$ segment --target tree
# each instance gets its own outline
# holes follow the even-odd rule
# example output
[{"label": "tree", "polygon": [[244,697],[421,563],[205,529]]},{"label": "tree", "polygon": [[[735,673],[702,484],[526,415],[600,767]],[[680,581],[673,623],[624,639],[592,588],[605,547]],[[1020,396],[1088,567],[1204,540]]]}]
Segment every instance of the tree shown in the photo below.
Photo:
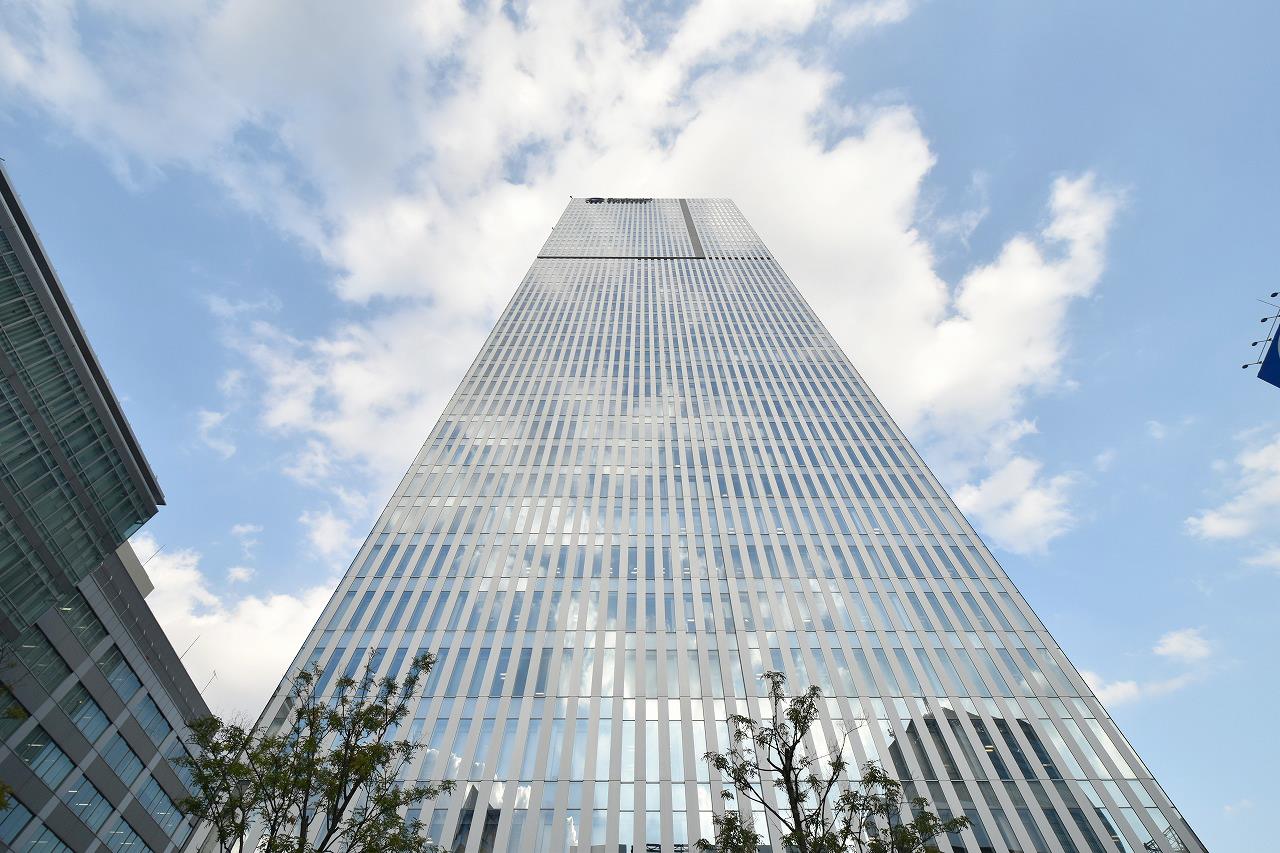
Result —
[{"label": "tree", "polygon": [[229,724],[214,715],[189,724],[196,753],[179,760],[190,772],[194,793],[179,806],[211,827],[222,853],[420,853],[437,849],[425,836],[425,823],[404,818],[400,811],[453,789],[453,782],[406,784],[400,778],[420,748],[415,741],[394,738],[409,711],[420,683],[435,664],[434,655],[416,657],[402,682],[390,677],[376,680],[368,667],[361,678],[338,678],[330,695],[320,695],[322,671],[316,665],[299,672],[287,698],[288,722],[277,731]]},{"label": "tree", "polygon": [[[703,759],[721,774],[727,787],[723,797],[730,802],[739,796],[763,810],[783,831],[782,846],[793,853],[926,853],[937,850],[931,842],[940,835],[960,831],[969,826],[967,817],[944,819],[930,811],[926,798],[905,798],[902,785],[874,762],[866,763],[858,780],[850,779],[846,750],[848,731],[834,750],[825,755],[814,755],[805,741],[819,717],[822,690],[814,685],[795,697],[786,694],[784,673],[769,671],[761,676],[767,683],[772,715],[763,722],[741,714],[728,718],[731,743],[724,752],[708,752]],[[713,819],[715,842],[702,838],[695,844],[698,850],[722,853],[756,853],[763,840],[751,821],[733,807]]]}]

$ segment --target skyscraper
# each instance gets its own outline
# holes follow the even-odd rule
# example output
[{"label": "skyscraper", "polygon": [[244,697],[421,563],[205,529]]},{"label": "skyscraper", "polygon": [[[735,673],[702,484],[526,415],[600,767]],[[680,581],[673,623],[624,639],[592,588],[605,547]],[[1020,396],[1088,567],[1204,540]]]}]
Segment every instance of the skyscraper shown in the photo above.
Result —
[{"label": "skyscraper", "polygon": [[[762,671],[784,670],[793,689],[818,684],[826,698],[818,749],[850,730],[854,761],[878,760],[944,815],[967,814],[974,828],[948,841],[954,851],[1204,852],[1202,846],[1037,618],[733,203],[722,199],[587,198],[571,201],[323,613],[294,664],[319,663],[331,678],[371,666],[398,675],[418,651],[435,651],[440,659],[408,731],[425,745],[417,777],[457,779],[458,789],[424,813],[433,837],[455,851],[676,851],[709,834],[721,787],[700,756],[725,745],[727,714],[761,715]],[[281,694],[267,708],[267,719],[284,719]]]},{"label": "skyscraper", "polygon": [[4,169],[0,167],[0,683],[0,779],[14,788],[11,806],[0,813],[0,850],[164,852],[181,848],[192,826],[175,806],[188,793],[174,759],[184,754],[185,722],[209,711],[144,599],[152,586],[126,539],[157,511],[164,498]]}]

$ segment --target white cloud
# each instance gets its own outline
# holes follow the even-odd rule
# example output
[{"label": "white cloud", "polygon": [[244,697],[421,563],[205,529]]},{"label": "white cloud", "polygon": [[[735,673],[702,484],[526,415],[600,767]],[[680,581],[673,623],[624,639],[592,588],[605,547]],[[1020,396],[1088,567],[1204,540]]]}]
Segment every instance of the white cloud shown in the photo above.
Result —
[{"label": "white cloud", "polygon": [[314,554],[326,560],[344,564],[353,558],[362,540],[352,534],[352,522],[327,508],[322,510],[310,510],[302,513],[298,520],[305,530],[307,543]]},{"label": "white cloud", "polygon": [[[994,455],[1035,395],[1070,390],[1062,369],[1069,307],[1096,288],[1119,198],[1088,174],[1054,179],[1041,227],[1009,236],[997,253],[950,283],[938,274],[923,188],[936,158],[911,108],[896,103],[852,104],[839,100],[837,76],[804,36],[871,29],[905,19],[913,6],[904,0],[874,0],[833,8],[822,2],[701,2],[663,25],[670,38],[651,38],[615,4],[570,0],[505,12],[493,6],[389,4],[376,15],[353,16],[342,4],[231,2],[96,16],[114,39],[110,55],[86,47],[73,13],[34,2],[0,25],[0,76],[13,96],[37,104],[104,151],[125,175],[146,177],[175,165],[209,174],[240,204],[301,243],[334,269],[333,289],[352,311],[319,336],[299,337],[272,301],[210,300],[244,373],[225,387],[255,396],[262,426],[291,439],[299,449],[282,467],[301,481],[325,487],[363,475],[380,494],[405,467],[570,193],[733,196],[901,423],[961,489],[978,523],[1003,545],[1021,551],[1038,551],[1071,527],[1070,472],[1056,472],[1011,446]],[[941,231],[965,234],[986,214],[983,209]]]},{"label": "white cloud", "polygon": [[1211,654],[1210,642],[1204,637],[1201,628],[1185,628],[1165,633],[1158,641],[1153,650],[1158,655],[1183,663],[1196,663],[1207,659]]},{"label": "white cloud", "polygon": [[1141,689],[1136,681],[1131,680],[1113,681],[1109,682],[1097,673],[1087,670],[1080,670],[1081,675],[1095,695],[1104,705],[1111,706],[1122,704],[1134,701],[1141,696]]},{"label": "white cloud", "polygon": [[[254,300],[234,299],[215,293],[205,295],[204,300],[210,313],[224,319],[234,319],[279,310],[280,306],[278,298],[271,293]],[[220,388],[234,390],[244,379],[242,372],[235,370],[225,372],[219,382]]]},{"label": "white cloud", "polygon": [[1207,665],[1213,655],[1213,649],[1200,628],[1185,628],[1167,632],[1158,639],[1151,650],[1154,655],[1191,668],[1170,676],[1142,680],[1130,679],[1109,680],[1094,671],[1080,670],[1081,674],[1095,694],[1106,705],[1118,705],[1161,696],[1176,692],[1206,677],[1209,672]]},{"label": "white cloud", "polygon": [[[1280,435],[1276,435],[1266,444],[1254,446],[1241,452],[1235,459],[1236,468],[1230,488],[1231,496],[1215,507],[1203,510],[1185,520],[1186,529],[1192,535],[1206,539],[1235,539],[1270,530],[1274,518],[1280,507]],[[1265,563],[1265,554],[1258,557]]]},{"label": "white cloud", "polygon": [[1075,473],[1060,474],[1046,478],[1040,475],[1041,463],[1017,452],[1017,446],[1022,439],[1037,432],[1036,424],[1028,420],[1013,420],[992,428],[987,433],[989,442],[984,461],[988,476],[979,482],[962,484],[954,493],[954,499],[963,512],[981,526],[986,536],[1006,549],[1022,554],[1043,553],[1051,540],[1071,529],[1076,520],[1069,507],[1070,491],[1078,479]]},{"label": "white cloud", "polygon": [[1188,517],[1184,522],[1190,533],[1202,538],[1239,538],[1253,531],[1255,522],[1245,517],[1244,513],[1227,514],[1212,510],[1205,510],[1194,516]]},{"label": "white cloud", "polygon": [[252,555],[254,549],[261,541],[256,537],[264,530],[261,525],[246,523],[236,523],[230,529],[230,533],[240,544],[244,556],[248,557]]},{"label": "white cloud", "polygon": [[1010,460],[984,480],[976,484],[965,484],[955,491],[954,499],[962,511],[985,522],[983,528],[993,540],[1003,547],[1019,553],[1043,552],[1050,541],[1070,529],[1075,520],[1068,507],[1069,490],[1074,480],[1072,476],[1064,474],[1046,478],[1039,477],[1041,464],[1020,455]]},{"label": "white cloud", "polygon": [[[899,380],[916,377],[887,393],[908,424],[923,424],[942,433],[944,424],[964,427],[984,437],[1013,417],[1031,392],[1057,389],[1062,379],[1061,362],[1065,347],[1065,315],[1073,300],[1091,293],[1101,274],[1106,236],[1120,199],[1098,187],[1093,176],[1055,180],[1049,203],[1049,220],[1036,239],[1023,234],[1010,238],[994,261],[964,275],[949,299],[945,289],[931,298],[895,309],[915,316],[898,316],[899,328],[882,328],[876,335],[878,346],[866,348],[871,365]],[[906,357],[884,336],[906,330],[925,347]]]},{"label": "white cloud", "polygon": [[913,4],[907,0],[863,0],[853,4],[836,15],[834,24],[837,30],[846,32],[869,26],[876,26],[900,22],[908,16]]},{"label": "white cloud", "polygon": [[[213,679],[204,696],[217,714],[256,717],[296,653],[331,593],[331,585],[316,586],[294,594],[220,595],[211,590],[199,551],[166,547],[147,561],[146,569],[155,586],[147,601],[175,648],[186,651],[182,660],[198,687]],[[149,533],[138,533],[130,541],[138,554],[153,554],[159,546]]]},{"label": "white cloud", "polygon": [[316,439],[308,439],[303,445],[292,453],[283,467],[283,473],[305,484],[312,485],[322,484],[333,475],[335,466],[332,449],[329,443]]},{"label": "white cloud", "polygon": [[1198,680],[1201,676],[1195,673],[1184,673],[1170,678],[1139,682],[1132,680],[1107,681],[1101,676],[1091,671],[1082,670],[1081,674],[1099,700],[1105,705],[1112,706],[1131,703],[1144,699],[1158,697],[1181,690]]},{"label": "white cloud", "polygon": [[985,172],[976,172],[971,179],[970,192],[975,198],[975,203],[970,207],[952,215],[940,217],[934,224],[933,231],[938,238],[957,240],[967,248],[971,236],[990,213],[990,207],[987,188],[989,177]]},{"label": "white cloud", "polygon": [[1157,420],[1148,420],[1145,425],[1148,436],[1157,441],[1165,438],[1168,432],[1167,427],[1161,422]]},{"label": "white cloud", "polygon": [[225,459],[229,459],[236,451],[236,446],[231,440],[220,432],[227,417],[225,413],[201,409],[197,411],[197,432],[200,439],[205,445],[216,452]]},{"label": "white cloud", "polygon": [[1269,547],[1258,553],[1251,555],[1244,560],[1247,565],[1265,568],[1280,572],[1280,547],[1275,546]]},{"label": "white cloud", "polygon": [[218,387],[224,396],[231,398],[237,398],[243,393],[245,386],[246,378],[243,370],[237,369],[231,369],[226,371],[218,381]]},{"label": "white cloud", "polygon": [[1100,452],[1094,457],[1093,462],[1094,468],[1099,472],[1103,473],[1111,469],[1117,455],[1114,449],[1110,448]]},{"label": "white cloud", "polygon": [[227,570],[227,578],[230,583],[239,583],[246,582],[254,576],[255,570],[251,568],[242,566],[233,566]]},{"label": "white cloud", "polygon": [[[331,336],[303,342],[266,323],[256,323],[249,338],[235,338],[235,345],[245,353],[263,384],[261,417],[269,429],[288,435],[300,435],[306,438],[285,465],[285,473],[311,485],[344,478],[333,474],[346,471],[341,466],[355,462],[386,480],[401,473],[482,342],[486,330],[476,322],[449,325],[457,316],[435,306],[423,306],[386,314],[363,324],[346,324]],[[438,380],[440,376],[452,377],[447,384]],[[430,370],[423,370],[424,360],[430,362]]]}]

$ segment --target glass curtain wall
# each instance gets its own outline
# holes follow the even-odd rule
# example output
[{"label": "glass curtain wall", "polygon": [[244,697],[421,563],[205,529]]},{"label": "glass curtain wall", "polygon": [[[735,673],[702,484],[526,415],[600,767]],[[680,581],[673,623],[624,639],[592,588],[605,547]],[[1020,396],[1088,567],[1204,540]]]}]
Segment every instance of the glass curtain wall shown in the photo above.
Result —
[{"label": "glass curtain wall", "polygon": [[[943,850],[1004,853],[1203,852],[1203,848],[1087,686],[737,208],[729,199],[590,199],[572,199],[294,662],[324,666],[329,678],[365,667],[398,676],[417,652],[434,651],[440,660],[408,730],[425,747],[412,772],[418,779],[455,779],[458,790],[421,813],[436,840],[457,853],[685,850],[710,830],[722,786],[700,756],[726,746],[726,716],[763,713],[762,671],[782,670],[794,689],[817,683],[827,699],[813,749],[845,748],[855,763],[878,760],[944,815],[968,815],[973,829],[942,841]],[[275,697],[267,718],[283,719],[282,696]]]}]

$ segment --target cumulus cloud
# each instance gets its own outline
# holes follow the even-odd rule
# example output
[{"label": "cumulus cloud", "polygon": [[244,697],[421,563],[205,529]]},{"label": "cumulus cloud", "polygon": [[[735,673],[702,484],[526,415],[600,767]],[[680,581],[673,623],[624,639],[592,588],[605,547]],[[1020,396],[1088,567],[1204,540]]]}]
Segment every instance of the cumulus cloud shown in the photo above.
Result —
[{"label": "cumulus cloud", "polygon": [[[1235,458],[1235,469],[1230,478],[1228,488],[1230,496],[1214,507],[1204,509],[1184,520],[1186,528],[1191,535],[1205,539],[1238,539],[1269,530],[1280,504],[1280,435],[1275,435],[1264,444],[1253,444]],[[1259,564],[1269,564],[1268,553],[1277,553],[1275,548],[1257,556]]]},{"label": "cumulus cloud", "polygon": [[1210,642],[1204,637],[1201,628],[1184,628],[1166,633],[1158,641],[1153,650],[1157,654],[1172,660],[1184,663],[1196,663],[1207,659],[1211,653]]},{"label": "cumulus cloud", "polygon": [[1104,705],[1113,706],[1132,703],[1144,699],[1157,697],[1181,690],[1198,679],[1199,675],[1192,673],[1184,673],[1170,678],[1146,681],[1126,680],[1109,681],[1092,671],[1082,670],[1081,675],[1097,697]]},{"label": "cumulus cloud", "polygon": [[360,544],[360,539],[352,533],[352,523],[346,518],[327,508],[322,510],[310,510],[303,512],[299,518],[299,523],[303,526],[308,544],[313,553],[327,561],[349,561],[354,555]]},{"label": "cumulus cloud", "polygon": [[1150,650],[1155,656],[1190,668],[1169,676],[1144,679],[1122,679],[1110,680],[1094,671],[1081,670],[1081,675],[1100,701],[1111,706],[1162,696],[1181,690],[1201,680],[1209,674],[1208,664],[1213,655],[1213,649],[1200,628],[1183,628],[1164,633]]},{"label": "cumulus cloud", "polygon": [[147,601],[176,649],[187,649],[182,660],[199,688],[212,678],[204,695],[215,713],[257,717],[331,594],[332,584],[320,585],[291,594],[268,593],[257,595],[218,594],[211,587],[199,551],[182,548],[159,548],[150,533],[138,533],[130,541],[138,554],[154,554],[145,567],[155,586]]},{"label": "cumulus cloud", "polygon": [[1040,476],[1041,464],[1029,458],[1019,456],[1011,459],[979,483],[962,485],[953,495],[957,505],[968,515],[984,522],[983,528],[995,542],[1010,550],[1025,553],[1044,551],[1050,541],[1070,529],[1075,520],[1068,507],[1069,489],[1075,479],[1070,475],[1062,474],[1046,478]]},{"label": "cumulus cloud", "polygon": [[1061,364],[1065,346],[1065,317],[1072,300],[1090,294],[1101,276],[1106,238],[1121,199],[1099,187],[1093,175],[1075,178],[1057,178],[1049,199],[1049,221],[1035,237],[1020,234],[1009,239],[995,260],[964,275],[949,299],[944,295],[921,320],[932,328],[921,335],[927,346],[911,358],[909,365],[923,376],[900,392],[908,420],[938,427],[944,423],[958,423],[980,434],[1011,419],[1032,392],[1056,389],[1062,381]]},{"label": "cumulus cloud", "polygon": [[1070,509],[1070,493],[1078,478],[1074,472],[1041,477],[1041,463],[1016,451],[1020,439],[1038,432],[1035,423],[1028,420],[1014,420],[987,431],[989,443],[984,462],[989,475],[977,483],[964,483],[955,490],[953,496],[957,504],[966,515],[981,525],[986,536],[1002,547],[1023,554],[1044,552],[1051,540],[1071,529],[1076,520]]},{"label": "cumulus cloud", "polygon": [[[921,198],[936,156],[909,105],[887,101],[848,103],[818,41],[892,25],[912,11],[907,0],[868,0],[852,4],[701,1],[668,20],[635,20],[620,3],[568,0],[520,6],[390,3],[376,15],[353,16],[343,4],[233,1],[98,13],[94,22],[111,33],[111,51],[85,36],[75,13],[55,4],[24,3],[0,25],[0,76],[11,94],[48,111],[104,153],[131,180],[179,166],[211,176],[241,205],[309,249],[333,270],[332,290],[350,310],[325,332],[302,337],[273,305],[222,299],[209,302],[241,364],[229,389],[252,398],[261,427],[292,439],[298,451],[281,466],[294,478],[324,488],[356,479],[382,493],[402,470],[465,369],[569,194],[733,196],[897,418],[964,497],[978,524],[1007,548],[1034,553],[1071,527],[1071,472],[1053,471],[1014,447],[992,454],[1035,395],[1063,391],[1067,311],[1096,288],[1120,197],[1089,174],[1057,177],[1047,188],[1045,216],[952,282],[940,276],[925,225],[933,211]],[[333,518],[312,517],[324,543],[333,542]],[[962,237],[986,214],[955,220]]]}]

